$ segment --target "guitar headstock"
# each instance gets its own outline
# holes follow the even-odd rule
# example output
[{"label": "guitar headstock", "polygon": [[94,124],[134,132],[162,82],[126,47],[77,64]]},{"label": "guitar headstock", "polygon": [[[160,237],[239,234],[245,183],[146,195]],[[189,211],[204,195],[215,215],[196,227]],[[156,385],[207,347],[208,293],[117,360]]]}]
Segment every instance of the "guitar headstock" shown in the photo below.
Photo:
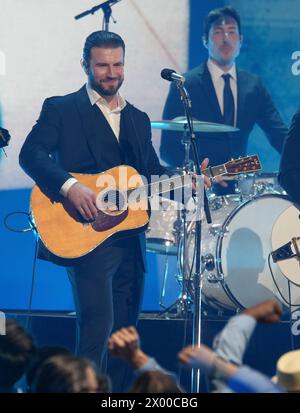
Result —
[{"label": "guitar headstock", "polygon": [[258,156],[256,155],[252,155],[250,156],[249,156],[230,161],[225,163],[226,173],[229,174],[236,174],[252,172],[258,171],[262,169],[260,161]]}]

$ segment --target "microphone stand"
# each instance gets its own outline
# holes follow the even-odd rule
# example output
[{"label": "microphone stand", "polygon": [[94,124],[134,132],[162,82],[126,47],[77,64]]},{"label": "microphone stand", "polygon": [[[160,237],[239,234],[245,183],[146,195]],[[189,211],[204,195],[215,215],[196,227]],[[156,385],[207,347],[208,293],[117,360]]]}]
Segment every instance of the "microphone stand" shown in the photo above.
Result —
[{"label": "microphone stand", "polygon": [[[195,270],[193,277],[194,283],[194,300],[193,323],[193,332],[192,343],[194,347],[200,347],[201,341],[201,310],[202,306],[201,287],[202,280],[201,279],[201,232],[202,224],[198,206],[196,206],[196,216],[195,247],[196,251]],[[197,175],[201,175],[201,170],[198,150],[196,142],[196,138],[193,127],[192,106],[190,97],[181,80],[175,81],[184,106],[184,110],[187,121],[188,128],[185,132],[185,143],[187,140],[188,135],[192,146],[193,157],[195,162],[196,171]],[[192,370],[191,383],[191,392],[196,393],[200,393],[200,369],[194,368]],[[204,209],[207,222],[211,224],[211,217],[209,209],[208,200],[204,189],[203,197],[204,195]],[[186,246],[184,245],[183,250],[183,283],[185,278],[187,268],[186,261]],[[184,244],[186,239],[186,236],[184,236]]]},{"label": "microphone stand", "polygon": [[75,20],[77,20],[86,16],[90,14],[93,14],[101,8],[104,14],[102,26],[102,30],[107,31],[109,31],[109,26],[110,18],[112,18],[114,23],[116,23],[112,16],[112,11],[111,6],[122,0],[109,0],[99,5],[95,6],[89,10],[87,10],[78,15],[74,16]]}]

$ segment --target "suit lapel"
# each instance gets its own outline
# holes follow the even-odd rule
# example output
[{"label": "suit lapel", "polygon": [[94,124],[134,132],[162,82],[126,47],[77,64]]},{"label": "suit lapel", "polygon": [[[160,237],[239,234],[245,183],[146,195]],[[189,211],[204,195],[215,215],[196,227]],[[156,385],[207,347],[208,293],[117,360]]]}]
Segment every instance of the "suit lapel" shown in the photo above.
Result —
[{"label": "suit lapel", "polygon": [[200,66],[199,75],[199,81],[202,88],[203,89],[209,103],[211,107],[211,111],[216,115],[216,122],[219,123],[223,123],[223,119],[219,105],[217,97],[210,74],[207,67],[206,62]]},{"label": "suit lapel", "polygon": [[245,83],[242,78],[241,72],[237,69],[237,123],[236,127],[240,128],[242,124],[242,116],[243,108],[245,107],[246,91]]},{"label": "suit lapel", "polygon": [[113,150],[119,151],[119,145],[110,126],[102,112],[96,105],[91,105],[85,86],[83,86],[78,92],[76,96],[76,103],[82,123],[84,132],[91,154],[95,160],[98,170],[102,169],[101,166],[102,157],[101,156],[103,148],[107,148],[108,144]]}]

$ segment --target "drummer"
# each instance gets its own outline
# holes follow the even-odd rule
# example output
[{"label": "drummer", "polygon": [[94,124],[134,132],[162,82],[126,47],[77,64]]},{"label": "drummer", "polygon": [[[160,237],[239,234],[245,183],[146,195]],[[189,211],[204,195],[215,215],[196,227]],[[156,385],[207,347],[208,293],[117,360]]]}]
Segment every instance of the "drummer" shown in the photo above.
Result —
[{"label": "drummer", "polygon": [[[228,6],[210,11],[204,21],[203,44],[208,52],[208,59],[199,66],[191,70],[184,75],[186,79],[185,86],[191,96],[193,117],[201,121],[212,122],[234,126],[240,129],[236,133],[198,133],[197,140],[201,159],[210,158],[210,166],[222,164],[231,159],[246,155],[248,137],[255,124],[259,125],[265,133],[272,146],[281,154],[284,139],[287,133],[287,129],[274,105],[270,96],[259,77],[236,67],[235,61],[239,54],[243,40],[241,28],[240,17],[237,11],[231,7]],[[162,135],[160,151],[160,158],[172,166],[182,166],[184,158],[184,147],[181,143],[183,133],[164,131]],[[183,115],[183,106],[180,100],[180,95],[172,82],[163,113],[163,119],[171,119]],[[233,193],[233,183],[228,185],[225,181],[221,181],[216,187],[216,193]]]}]

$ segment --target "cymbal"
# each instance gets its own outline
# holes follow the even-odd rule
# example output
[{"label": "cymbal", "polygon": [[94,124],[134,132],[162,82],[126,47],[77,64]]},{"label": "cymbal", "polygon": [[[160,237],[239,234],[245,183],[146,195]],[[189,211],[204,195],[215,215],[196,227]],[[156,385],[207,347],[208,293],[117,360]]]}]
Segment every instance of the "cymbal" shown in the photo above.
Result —
[{"label": "cymbal", "polygon": [[[239,130],[239,129],[229,125],[193,120],[194,131],[197,132],[213,133],[235,132]],[[181,118],[176,118],[172,120],[167,120],[151,121],[151,127],[155,129],[159,129],[171,131],[179,131],[183,132],[186,128],[187,124],[186,118],[180,117]]]}]

